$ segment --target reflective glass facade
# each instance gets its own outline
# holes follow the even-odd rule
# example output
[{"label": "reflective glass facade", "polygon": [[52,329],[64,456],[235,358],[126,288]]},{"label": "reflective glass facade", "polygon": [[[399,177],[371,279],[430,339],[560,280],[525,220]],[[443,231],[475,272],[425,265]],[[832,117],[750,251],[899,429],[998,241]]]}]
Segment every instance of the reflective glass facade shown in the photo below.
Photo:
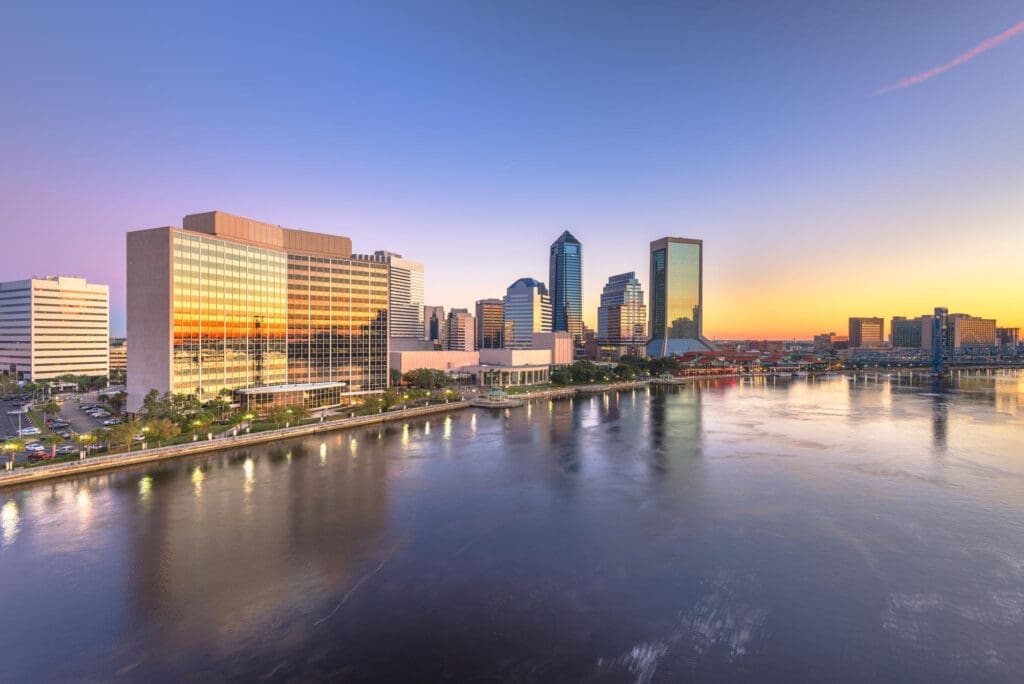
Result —
[{"label": "reflective glass facade", "polygon": [[286,306],[286,256],[281,252],[217,239],[186,231],[174,231],[172,237],[172,389],[177,392],[197,393],[202,399],[212,398],[223,389],[287,383]]},{"label": "reflective glass facade", "polygon": [[195,394],[204,402],[224,391],[262,388],[278,402],[280,386],[293,387],[305,404],[322,400],[341,405],[364,393],[383,391],[387,386],[389,268],[387,261],[352,258],[350,240],[339,236],[288,229],[218,212],[185,217],[186,229],[166,227],[128,233],[129,333],[134,335],[132,355],[128,359],[128,411],[138,411],[147,391]]},{"label": "reflective glass facade", "polygon": [[287,366],[289,383],[345,382],[350,393],[387,389],[387,343],[388,269],[385,263],[371,261],[307,256],[291,254],[287,256],[288,300]]},{"label": "reflective glass facade", "polygon": [[504,300],[504,340],[506,349],[531,349],[533,345],[533,332],[551,332],[552,312],[550,297],[544,283],[531,278],[520,278],[508,288]]},{"label": "reflective glass facade", "polygon": [[565,231],[550,247],[549,272],[550,291],[552,307],[552,331],[570,331],[576,344],[581,346],[583,339],[582,303],[582,245],[569,231]]},{"label": "reflective glass facade", "polygon": [[682,238],[664,238],[651,243],[650,308],[650,334],[653,341],[661,341],[661,349],[656,352],[662,355],[672,352],[677,345],[670,344],[670,340],[693,340],[697,346],[702,346],[702,241]]},{"label": "reflective glass facade", "polygon": [[646,342],[647,311],[643,299],[643,292],[634,271],[610,277],[601,295],[601,304],[598,310],[598,328],[597,339],[600,344],[642,344]]},{"label": "reflective glass facade", "polygon": [[476,321],[477,325],[476,344],[477,349],[500,349],[504,347],[504,301],[499,299],[487,299],[476,301]]}]

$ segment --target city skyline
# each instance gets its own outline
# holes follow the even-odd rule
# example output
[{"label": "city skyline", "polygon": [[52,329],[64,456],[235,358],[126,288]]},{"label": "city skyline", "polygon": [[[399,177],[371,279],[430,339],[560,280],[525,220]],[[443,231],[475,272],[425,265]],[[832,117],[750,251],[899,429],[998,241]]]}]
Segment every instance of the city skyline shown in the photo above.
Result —
[{"label": "city skyline", "polygon": [[[125,231],[174,223],[187,209],[219,210],[352,238],[358,253],[388,250],[425,265],[425,303],[471,309],[477,299],[498,297],[519,276],[547,280],[547,245],[566,229],[588,246],[583,281],[584,322],[593,329],[602,286],[611,275],[634,270],[647,291],[646,244],[664,235],[685,235],[704,240],[704,333],[707,338],[801,338],[843,329],[849,316],[916,316],[939,305],[1024,328],[1024,289],[1016,264],[1023,245],[1024,140],[1018,123],[1024,92],[1013,86],[1024,62],[1020,4],[994,1],[980,8],[943,3],[928,12],[883,4],[800,9],[769,3],[754,8],[520,8],[510,17],[488,8],[409,8],[396,12],[312,7],[288,16],[214,8],[199,16],[164,8],[144,17],[109,5],[99,10],[70,7],[56,15],[31,6],[14,7],[2,34],[11,94],[2,140],[0,221],[9,253],[0,281],[61,274],[111,285],[111,335],[125,334]],[[188,28],[189,51],[152,51],[153,40],[176,44]],[[272,58],[249,47],[273,38],[278,47]]]}]

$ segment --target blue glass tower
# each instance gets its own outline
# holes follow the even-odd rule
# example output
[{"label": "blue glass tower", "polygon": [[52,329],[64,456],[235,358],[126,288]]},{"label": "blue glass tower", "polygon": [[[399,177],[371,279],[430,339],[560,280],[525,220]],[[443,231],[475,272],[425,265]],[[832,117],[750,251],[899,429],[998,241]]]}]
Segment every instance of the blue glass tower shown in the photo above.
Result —
[{"label": "blue glass tower", "polygon": [[583,342],[582,299],[582,244],[567,230],[550,246],[550,259],[549,278],[552,307],[552,331],[566,331],[571,333],[576,344],[581,346]]}]

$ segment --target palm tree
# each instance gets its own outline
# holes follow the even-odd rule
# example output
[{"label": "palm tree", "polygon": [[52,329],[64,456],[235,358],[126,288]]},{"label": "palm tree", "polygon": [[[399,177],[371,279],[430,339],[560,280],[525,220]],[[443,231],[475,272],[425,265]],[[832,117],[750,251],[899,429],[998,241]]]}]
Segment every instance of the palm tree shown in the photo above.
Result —
[{"label": "palm tree", "polygon": [[59,414],[61,411],[60,405],[52,399],[50,399],[42,405],[41,410],[43,415],[44,425],[47,421],[47,417]]},{"label": "palm tree", "polygon": [[63,443],[63,438],[53,433],[48,433],[42,437],[42,442],[50,447],[50,458],[51,460],[55,458],[57,445]]},{"label": "palm tree", "polygon": [[20,451],[24,450],[25,442],[21,439],[17,438],[13,438],[7,440],[2,446],[2,451],[9,453],[10,459],[10,468],[13,468],[15,454]]}]

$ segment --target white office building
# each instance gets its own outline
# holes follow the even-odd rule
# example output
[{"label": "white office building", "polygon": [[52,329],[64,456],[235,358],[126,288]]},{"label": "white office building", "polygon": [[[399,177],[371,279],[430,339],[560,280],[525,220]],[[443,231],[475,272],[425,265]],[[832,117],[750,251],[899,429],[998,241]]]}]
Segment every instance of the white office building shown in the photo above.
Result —
[{"label": "white office building", "polygon": [[105,376],[109,375],[109,286],[89,283],[83,278],[48,276],[0,283],[0,372],[15,375],[20,379],[37,381],[68,375]]}]

